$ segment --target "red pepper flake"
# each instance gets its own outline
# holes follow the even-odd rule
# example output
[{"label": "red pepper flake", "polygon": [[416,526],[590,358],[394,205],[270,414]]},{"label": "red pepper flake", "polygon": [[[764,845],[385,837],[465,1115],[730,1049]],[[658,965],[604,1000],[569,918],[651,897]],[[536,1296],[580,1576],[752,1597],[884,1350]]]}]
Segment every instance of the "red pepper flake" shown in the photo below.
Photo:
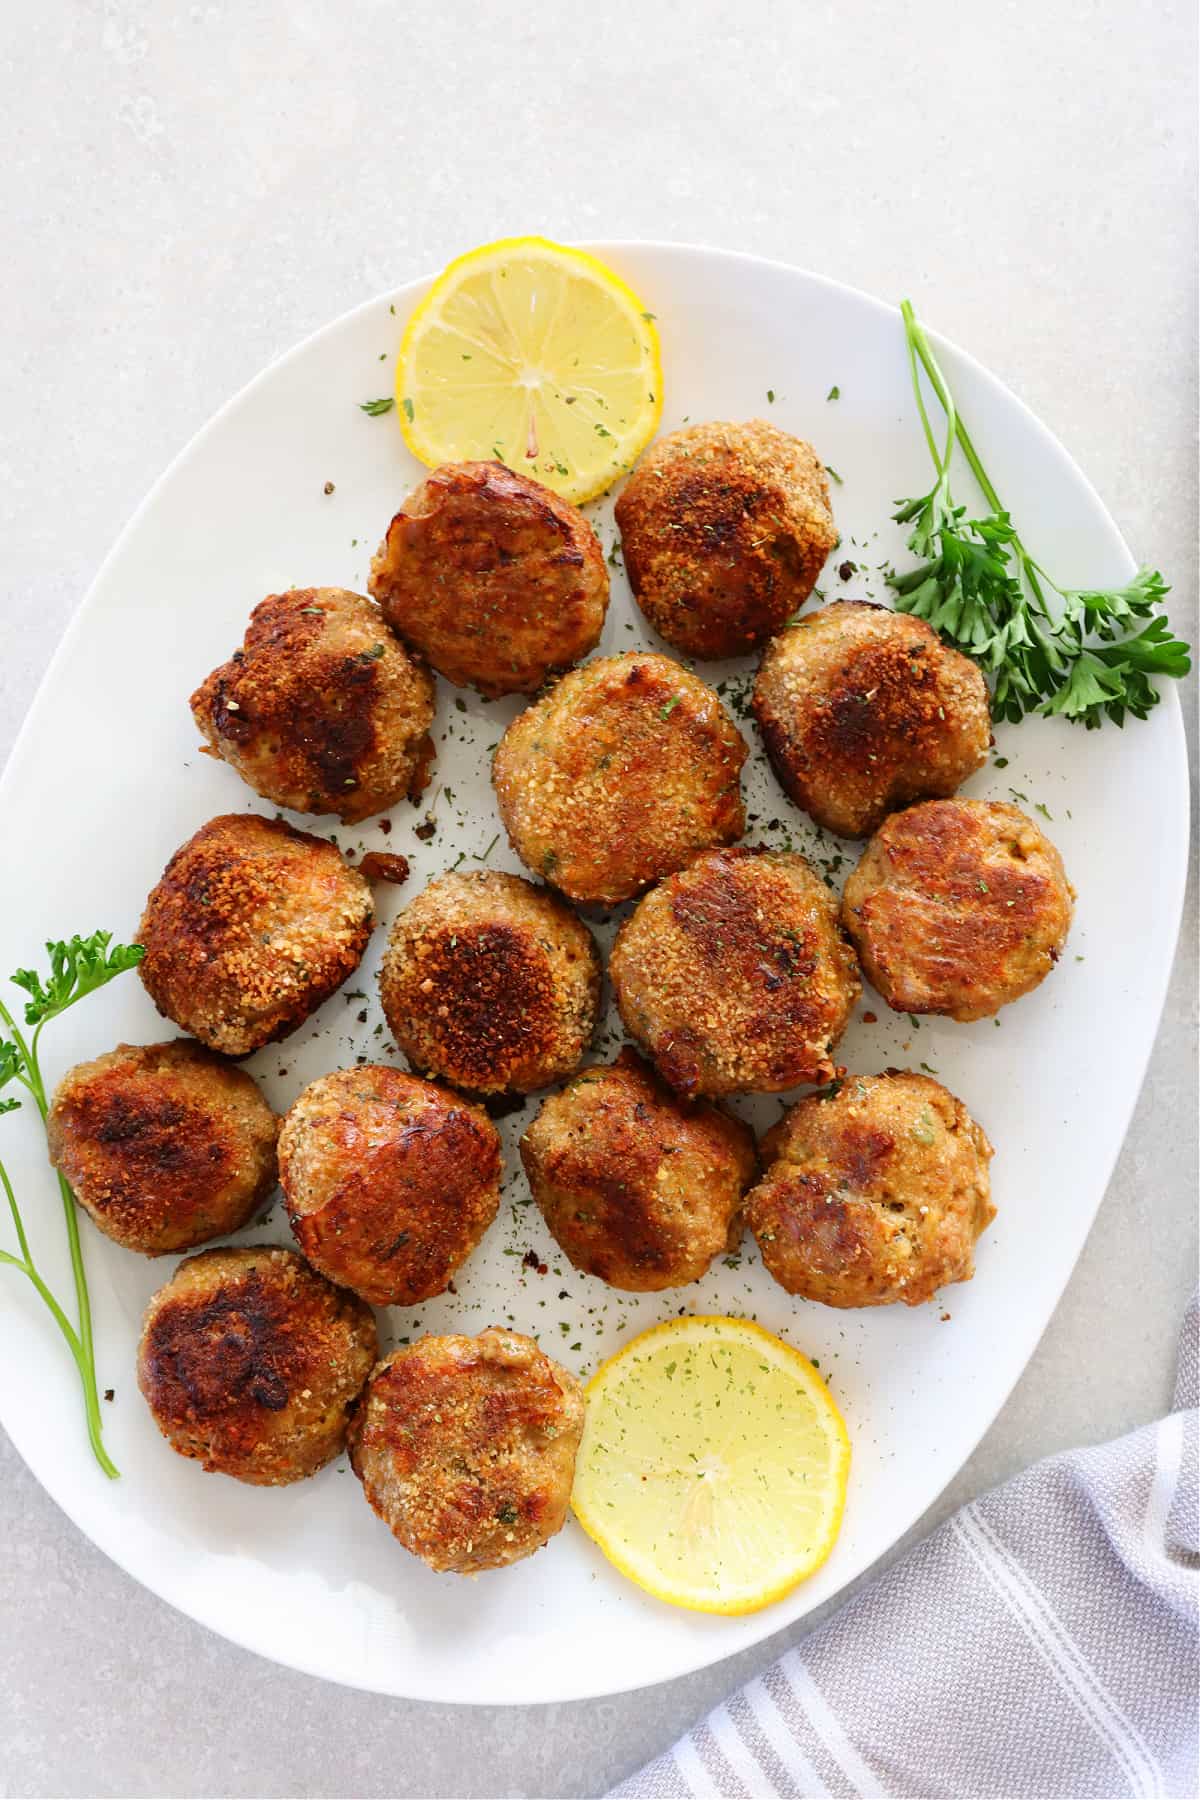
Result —
[{"label": "red pepper flake", "polygon": [[373,851],[364,854],[358,870],[369,881],[383,881],[399,885],[407,881],[410,871],[408,860],[402,855]]},{"label": "red pepper flake", "polygon": [[862,1015],[862,1019],[864,1023],[873,1024],[877,1022],[877,1014],[872,1011],[865,1011]]}]

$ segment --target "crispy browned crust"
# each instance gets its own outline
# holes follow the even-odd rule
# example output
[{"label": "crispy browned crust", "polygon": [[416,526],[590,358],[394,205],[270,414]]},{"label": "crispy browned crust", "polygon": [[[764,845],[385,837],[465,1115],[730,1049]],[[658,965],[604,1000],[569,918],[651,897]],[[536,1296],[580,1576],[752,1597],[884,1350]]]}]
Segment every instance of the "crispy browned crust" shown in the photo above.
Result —
[{"label": "crispy browned crust", "polygon": [[138,972],[158,1009],[203,1043],[229,1056],[242,1056],[291,1032],[356,969],[370,936],[374,914],[370,887],[328,841],[261,816],[230,814],[208,821],[174,854],[149,898],[138,931],[145,952]]},{"label": "crispy browned crust", "polygon": [[586,1069],[561,1093],[548,1098],[520,1141],[521,1156],[531,1188],[551,1232],[574,1266],[626,1291],[654,1291],[693,1282],[702,1276],[715,1256],[736,1246],[740,1233],[739,1206],[756,1167],[753,1135],[746,1126],[710,1104],[681,1105],[637,1053],[625,1047],[612,1067]]},{"label": "crispy browned crust", "polygon": [[476,1337],[430,1335],[392,1353],[375,1369],[351,1432],[351,1461],[369,1503],[403,1546],[435,1570],[468,1573],[505,1566],[532,1554],[561,1529],[567,1510],[585,1411],[580,1383],[525,1336],[493,1326]]},{"label": "crispy browned crust", "polygon": [[376,1305],[411,1305],[442,1292],[493,1220],[499,1207],[500,1141],[484,1111],[448,1091],[396,1069],[368,1065],[324,1076],[304,1090],[285,1118],[279,1144],[280,1179],[296,1241],[315,1269]]},{"label": "crispy browned crust", "polygon": [[709,852],[647,894],[618,933],[610,959],[610,975],[625,1027],[649,1052],[665,1081],[688,1096],[783,1090],[800,1083],[829,1081],[835,1071],[832,1056],[860,989],[854,959],[838,925],[836,901],[802,856],[738,848]]},{"label": "crispy browned crust", "polygon": [[175,1450],[213,1470],[254,1485],[283,1485],[312,1474],[343,1448],[350,1411],[368,1377],[377,1353],[376,1326],[369,1308],[356,1297],[328,1283],[292,1251],[262,1245],[254,1248],[208,1250],[185,1260],[147,1307],[138,1353],[138,1383],[159,1428]]},{"label": "crispy browned crust", "polygon": [[1057,850],[1023,811],[1003,803],[957,799],[926,802],[891,816],[871,839],[844,889],[843,918],[871,983],[895,1011],[936,1013],[967,1021],[991,1015],[1039,985],[1060,957],[1071,923],[1074,895]]},{"label": "crispy browned crust", "polygon": [[926,796],[949,796],[985,762],[991,736],[988,694],[981,672],[969,659],[943,644],[924,621],[865,602],[835,602],[789,627],[766,648],[754,687],[753,707],[772,766],[787,793],[824,828],[844,837],[868,836],[894,808]]},{"label": "crispy browned crust", "polygon": [[600,962],[591,934],[557,897],[517,877],[494,870],[469,874],[449,873],[430,883],[394,921],[381,972],[381,1000],[394,1039],[415,1068],[475,1092],[531,1091],[565,1077],[578,1066],[593,1032],[599,1000]]},{"label": "crispy browned crust", "polygon": [[66,1072],[53,1097],[46,1125],[50,1159],[101,1231],[127,1248],[150,1256],[190,1248],[239,1229],[252,1218],[275,1186],[277,1120],[250,1076],[194,1042],[181,1040],[141,1047],[125,1045]]},{"label": "crispy browned crust", "polygon": [[803,1098],[762,1142],[763,1155],[772,1160],[764,1176],[746,1198],[746,1219],[769,1271],[789,1292],[836,1307],[865,1307],[902,1301],[911,1307],[932,1299],[940,1286],[973,1277],[975,1241],[996,1214],[990,1198],[991,1143],[960,1102],[935,1080],[904,1070],[871,1077],[849,1076],[836,1094]]},{"label": "crispy browned crust", "polygon": [[376,605],[363,596],[337,588],[308,588],[268,596],[253,610],[241,650],[211,673],[191,697],[192,715],[211,750],[231,764],[253,790],[283,807],[306,813],[334,813],[347,823],[364,820],[407,796],[415,799],[426,784],[435,749],[428,731],[434,715],[434,683],[429,673],[392,634]]},{"label": "crispy browned crust", "polygon": [[369,587],[395,630],[453,684],[474,686],[489,695],[536,691],[551,672],[570,666],[595,647],[603,628],[609,588],[603,553],[591,525],[574,507],[534,481],[495,462],[466,462],[439,466],[404,503],[372,563]]},{"label": "crispy browned crust", "polygon": [[703,682],[668,657],[635,652],[594,661],[567,676],[509,725],[493,760],[493,779],[501,817],[521,861],[575,901],[612,904],[636,894],[657,878],[685,866],[699,851],[736,840],[746,827],[739,782],[747,747],[719,699]]},{"label": "crispy browned crust", "polygon": [[772,636],[809,597],[828,554],[837,541],[825,471],[810,445],[758,419],[745,424],[715,423],[688,427],[656,441],[639,461],[614,509],[626,568],[636,598],[649,623],[673,646],[698,659],[742,655]]}]

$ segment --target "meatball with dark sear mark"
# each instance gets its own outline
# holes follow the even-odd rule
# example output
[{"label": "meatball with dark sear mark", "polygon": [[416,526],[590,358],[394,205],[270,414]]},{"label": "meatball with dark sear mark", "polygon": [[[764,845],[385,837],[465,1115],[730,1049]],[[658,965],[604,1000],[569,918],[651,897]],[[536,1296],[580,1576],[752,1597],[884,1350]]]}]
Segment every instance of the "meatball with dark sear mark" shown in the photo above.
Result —
[{"label": "meatball with dark sear mark", "polygon": [[500,1146],[497,1131],[482,1110],[438,1086],[389,1067],[368,1065],[327,1075],[306,1088],[286,1115],[279,1141],[280,1178],[295,1239],[312,1266],[375,1305],[412,1305],[442,1292],[495,1218],[499,1204]]},{"label": "meatball with dark sear mark", "polygon": [[255,1215],[275,1187],[278,1121],[250,1076],[195,1042],[180,1040],[147,1046],[123,1046],[67,1071],[53,1095],[46,1126],[51,1163],[68,1182],[76,1199],[104,1234],[128,1249],[152,1256],[187,1249],[240,1229]]},{"label": "meatball with dark sear mark", "polygon": [[329,842],[279,821],[246,814],[228,814],[212,819],[175,853],[148,899],[137,936],[146,951],[138,971],[158,1010],[213,1050],[240,1057],[295,1030],[355,970],[366,948],[374,918],[371,889]]},{"label": "meatball with dark sear mark", "polygon": [[865,602],[836,602],[793,624],[767,647],[755,682],[753,707],[771,763],[785,791],[822,827],[845,838],[870,835],[891,810],[920,798],[950,795],[985,762],[991,736],[988,693],[981,672],[967,657],[946,646],[924,621]]},{"label": "meatball with dark sear mark", "polygon": [[683,1104],[659,1082],[641,1057],[626,1047],[611,1067],[584,1070],[563,1092],[548,1098],[520,1141],[521,1156],[532,1192],[554,1237],[574,1266],[626,1291],[656,1291],[697,1281],[717,1255],[735,1249],[740,1236],[739,1205],[756,1167],[754,1139],[748,1128],[710,1103]]},{"label": "meatball with dark sear mark", "polygon": [[494,757],[493,780],[503,823],[522,862],[578,903],[614,904],[636,894],[656,879],[685,866],[700,851],[735,841],[745,828],[739,778],[747,747],[719,699],[703,682],[669,658],[657,654],[631,653],[597,660],[568,675],[509,726]]},{"label": "meatball with dark sear mark", "polygon": [[989,1016],[1041,984],[1059,958],[1071,924],[1074,894],[1057,849],[1021,810],[1005,803],[956,799],[925,802],[890,816],[872,838],[844,889],[842,916],[870,982],[894,1010],[916,1014],[937,1013],[965,1022]]},{"label": "meatball with dark sear mark", "polygon": [[762,1141],[766,1173],[746,1198],[746,1218],[769,1272],[790,1293],[842,1309],[904,1302],[911,1307],[932,1299],[940,1286],[973,1277],[975,1241],[995,1216],[988,1173],[993,1147],[961,1102],[936,1081],[918,1073],[891,1071],[874,1077],[849,1076],[836,1092],[803,1098]]},{"label": "meatball with dark sear mark", "polygon": [[344,1446],[350,1412],[370,1373],[378,1348],[374,1317],[363,1301],[326,1281],[291,1250],[264,1247],[207,1250],[185,1260],[147,1306],[138,1352],[137,1381],[161,1432],[175,1450],[213,1470],[253,1485],[280,1486],[308,1477],[333,1458]]},{"label": "meatball with dark sear mark", "polygon": [[303,813],[334,813],[347,823],[359,822],[424,789],[435,751],[429,730],[434,714],[434,680],[389,630],[378,607],[365,597],[339,588],[309,588],[268,596],[253,611],[241,649],[210,675],[191,697],[192,714],[212,753],[226,760],[250,787],[279,806]]},{"label": "meatball with dark sear mark", "polygon": [[854,958],[838,924],[836,900],[801,855],[732,848],[707,853],[648,893],[619,931],[610,958],[610,973],[622,1018],[670,1085],[687,1096],[781,1091],[798,1084],[826,1082],[834,1075],[833,1053],[860,989]]},{"label": "meatball with dark sear mark", "polygon": [[454,685],[473,686],[489,696],[536,691],[553,671],[569,667],[593,649],[602,631],[610,588],[603,553],[591,525],[574,507],[538,483],[495,462],[449,463],[433,471],[397,512],[372,563],[369,587],[396,632]]},{"label": "meatball with dark sear mark", "polygon": [[824,563],[837,540],[825,470],[810,445],[759,419],[745,424],[716,423],[691,426],[656,441],[638,463],[615,506],[625,565],[636,600],[651,626],[672,646],[697,659],[727,658],[746,654],[777,632],[810,597]]},{"label": "meatball with dark sear mark", "polygon": [[559,899],[519,877],[495,871],[449,873],[430,883],[394,921],[380,976],[381,1000],[394,1039],[414,1068],[476,1093],[528,1092],[564,1078],[577,1068],[592,1036],[599,1002],[600,962],[591,934]]},{"label": "meatball with dark sear mark", "polygon": [[350,1433],[350,1459],[370,1505],[404,1547],[436,1571],[466,1574],[507,1566],[534,1553],[561,1529],[566,1516],[584,1419],[584,1400],[579,1382],[526,1336],[493,1326],[477,1336],[428,1336],[394,1352],[376,1367]]}]

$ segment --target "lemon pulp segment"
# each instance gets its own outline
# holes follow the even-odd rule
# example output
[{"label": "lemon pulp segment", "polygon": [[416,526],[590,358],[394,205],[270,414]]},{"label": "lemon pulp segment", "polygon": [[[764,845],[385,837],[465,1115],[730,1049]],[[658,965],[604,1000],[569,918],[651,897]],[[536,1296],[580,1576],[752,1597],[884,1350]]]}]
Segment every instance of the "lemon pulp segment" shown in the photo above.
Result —
[{"label": "lemon pulp segment", "polygon": [[602,491],[628,469],[653,434],[661,412],[661,370],[656,325],[640,300],[614,272],[588,254],[533,237],[498,241],[459,258],[440,276],[407,323],[398,360],[396,390],[401,427],[412,453],[428,464],[477,459],[501,461],[577,503]]},{"label": "lemon pulp segment", "polygon": [[840,1529],[850,1454],[846,1428],[823,1380],[804,1356],[760,1327],[741,1320],[697,1317],[670,1321],[641,1335],[603,1366],[588,1386],[588,1414],[577,1466],[573,1505],[582,1526],[623,1573],[664,1600],[699,1610],[736,1614],[756,1610],[784,1594],[826,1560]]}]

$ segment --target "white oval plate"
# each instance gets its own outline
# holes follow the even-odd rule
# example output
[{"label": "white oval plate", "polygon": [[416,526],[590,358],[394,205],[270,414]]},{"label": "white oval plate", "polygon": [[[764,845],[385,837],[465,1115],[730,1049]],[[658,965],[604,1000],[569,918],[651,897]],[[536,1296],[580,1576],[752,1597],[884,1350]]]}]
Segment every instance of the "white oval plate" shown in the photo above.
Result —
[{"label": "white oval plate", "polygon": [[[124,1478],[106,1482],[89,1455],[73,1368],[41,1307],[14,1272],[0,1272],[2,1422],[47,1490],[104,1552],[173,1605],[240,1644],[304,1671],[399,1696],[489,1703],[570,1700],[657,1682],[728,1656],[798,1618],[868,1567],[919,1517],[968,1456],[1025,1365],[1073,1267],[1112,1170],[1155,1035],[1177,930],[1186,861],[1185,762],[1179,705],[1171,692],[1147,723],[1093,733],[1043,720],[999,732],[1006,769],[989,765],[967,791],[1045,808],[1080,899],[1065,961],[1033,997],[978,1025],[896,1019],[868,990],[841,1051],[852,1070],[927,1065],[968,1104],[994,1139],[997,1221],[980,1244],[977,1279],[924,1308],[842,1313],[793,1301],[766,1278],[751,1247],[692,1289],[632,1300],[564,1266],[529,1199],[512,1146],[526,1112],[505,1122],[508,1162],[502,1214],[450,1297],[383,1322],[387,1336],[508,1321],[584,1372],[635,1330],[679,1310],[751,1314],[820,1360],[847,1418],[855,1455],[844,1532],[827,1566],[777,1606],[739,1620],[692,1615],[655,1602],[618,1576],[573,1523],[535,1559],[474,1581],[432,1574],[403,1552],[365,1505],[343,1458],[312,1481],[279,1492],[246,1489],[176,1457],[158,1435],[135,1388],[133,1360],[141,1309],[173,1265],[125,1254],[84,1225],[110,1449]],[[389,391],[401,323],[425,285],[417,282],[348,314],[271,367],[218,415],[167,472],[121,537],[55,659],[0,788],[4,969],[37,961],[42,940],[103,926],[131,938],[144,897],[175,847],[210,815],[235,808],[271,812],[225,767],[199,755],[187,695],[238,644],[249,610],[264,594],[294,585],[365,586],[370,555],[418,471],[391,416],[368,418],[357,403]],[[844,479],[833,495],[843,541],[821,584],[827,593],[887,598],[878,566],[905,556],[891,507],[931,483],[896,310],[861,294],[785,267],[705,250],[633,244],[599,246],[657,315],[664,345],[664,424],[763,415],[810,440]],[[486,705],[439,682],[436,838],[419,843],[412,808],[395,808],[392,829],[339,829],[341,843],[403,851],[414,867],[407,890],[379,889],[382,922],[359,977],[294,1037],[249,1063],[281,1111],[309,1079],[385,1047],[374,977],[389,920],[407,897],[461,855],[516,870],[495,815],[486,755],[517,703]],[[1012,395],[962,353],[938,346],[990,473],[1041,561],[1074,584],[1114,582],[1133,568],[1118,531],[1073,461]],[[131,975],[77,1008],[47,1033],[48,1076],[113,1044],[174,1036]],[[65,1295],[69,1287],[58,1207],[33,1119],[21,1113],[0,1128],[43,1269]],[[796,845],[833,858],[774,783],[749,726],[751,841]],[[616,569],[603,653],[651,642]],[[701,670],[745,691],[749,663]],[[247,1241],[288,1238],[279,1207]],[[612,504],[591,508],[608,551]],[[778,1116],[774,1100],[745,1107],[760,1125]],[[833,567],[848,556],[863,571],[843,585]],[[542,1277],[521,1262],[531,1247],[551,1271]]]}]

